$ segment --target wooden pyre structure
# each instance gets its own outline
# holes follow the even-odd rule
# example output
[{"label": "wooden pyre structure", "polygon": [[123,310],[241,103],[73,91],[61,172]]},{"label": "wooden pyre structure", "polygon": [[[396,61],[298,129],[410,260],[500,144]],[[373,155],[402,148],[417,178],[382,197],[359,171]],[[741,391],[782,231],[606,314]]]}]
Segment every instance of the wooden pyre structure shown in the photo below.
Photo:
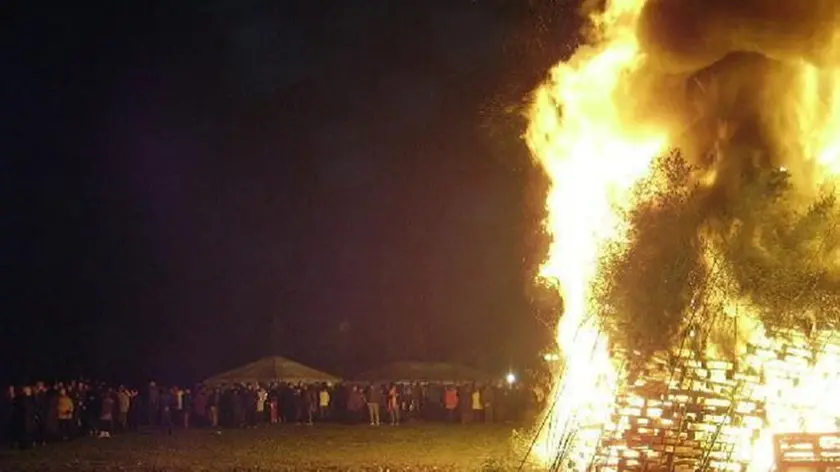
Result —
[{"label": "wooden pyre structure", "polygon": [[[566,456],[556,461],[552,468],[556,470],[586,470],[602,472],[683,471],[745,471],[757,460],[780,466],[800,464],[840,464],[840,440],[831,441],[837,435],[785,435],[774,437],[766,430],[768,407],[785,408],[784,402],[793,400],[788,395],[813,364],[815,352],[833,351],[840,356],[840,346],[828,343],[817,348],[802,336],[790,335],[785,341],[747,346],[747,355],[737,361],[710,358],[693,349],[681,349],[664,358],[646,363],[647,368],[618,390],[610,423],[606,425],[577,425],[578,429],[598,430],[594,457],[580,458]],[[831,374],[840,382],[840,364]],[[755,449],[762,437],[768,449]],[[767,378],[774,378],[773,389],[767,389]],[[592,435],[576,434],[579,438]]]}]

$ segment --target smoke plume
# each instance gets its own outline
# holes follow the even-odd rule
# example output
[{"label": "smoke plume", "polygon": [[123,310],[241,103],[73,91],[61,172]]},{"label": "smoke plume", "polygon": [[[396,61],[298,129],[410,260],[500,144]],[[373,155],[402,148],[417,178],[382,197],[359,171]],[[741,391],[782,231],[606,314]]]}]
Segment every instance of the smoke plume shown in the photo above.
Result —
[{"label": "smoke plume", "polygon": [[[792,97],[790,91],[795,90],[804,63],[820,67],[840,66],[840,2],[833,0],[648,0],[642,12],[637,33],[647,60],[639,75],[659,78],[679,84],[683,90],[671,89],[672,95],[679,97],[680,121],[691,127],[681,145],[687,158],[707,168],[716,164],[736,174],[745,171],[744,167],[787,167],[801,186],[808,186],[809,164],[801,153],[802,145],[790,131],[797,127],[796,118],[797,97]],[[740,161],[735,165],[709,162],[708,155],[722,137],[729,147],[724,154]],[[721,181],[731,184],[739,179],[729,174]],[[726,127],[725,136],[721,136],[721,125]],[[661,91],[661,83],[655,88]]]},{"label": "smoke plume", "polygon": [[788,171],[791,182],[800,193],[815,194],[814,156],[802,127],[819,125],[831,109],[825,105],[808,117],[816,122],[801,123],[803,81],[815,78],[818,83],[811,94],[824,104],[834,99],[836,78],[825,70],[840,66],[840,2],[833,0],[647,0],[637,25],[637,36],[646,61],[636,73],[637,95],[650,97],[644,109],[648,119],[678,123],[683,128],[671,129],[684,158],[713,176],[722,193],[737,199],[738,189],[761,171],[783,168]]},{"label": "smoke plume", "polygon": [[[818,125],[830,109],[812,111],[811,122],[803,124],[801,114],[804,71],[813,71],[817,81],[826,80],[825,90],[814,88],[815,95],[835,94],[835,78],[824,76],[823,69],[840,66],[840,0],[647,0],[636,30],[645,61],[629,81],[640,105],[629,111],[635,118],[669,123],[675,146],[699,177],[686,189],[671,188],[689,196],[677,206],[658,203],[636,208],[631,216],[632,246],[607,262],[605,273],[610,279],[604,306],[621,306],[627,321],[620,331],[640,338],[653,331],[674,335],[681,323],[674,310],[692,311],[710,285],[696,282],[696,287],[671,287],[643,300],[632,294],[651,293],[652,287],[697,279],[698,262],[711,243],[722,257],[740,292],[767,314],[764,322],[782,324],[814,319],[814,312],[835,312],[831,304],[840,301],[840,266],[836,264],[840,238],[840,214],[833,196],[819,193],[813,151],[808,152],[811,136],[803,126]],[[648,339],[643,350],[663,348],[669,340]],[[702,234],[706,244],[690,237],[678,237],[687,231]]]},{"label": "smoke plume", "polygon": [[840,3],[833,0],[702,0],[649,0],[643,10],[638,33],[644,49],[655,57],[657,66],[673,73],[697,71],[710,65],[732,52],[737,51],[758,53],[779,61],[793,61],[804,60],[820,66],[830,66],[839,64],[836,27],[840,21]]}]

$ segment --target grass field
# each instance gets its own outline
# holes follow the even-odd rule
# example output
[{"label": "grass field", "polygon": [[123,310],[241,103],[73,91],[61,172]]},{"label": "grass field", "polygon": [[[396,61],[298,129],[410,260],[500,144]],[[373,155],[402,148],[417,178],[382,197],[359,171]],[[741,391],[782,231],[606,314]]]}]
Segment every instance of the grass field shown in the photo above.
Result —
[{"label": "grass field", "polygon": [[309,427],[292,425],[246,430],[224,430],[220,433],[204,430],[175,431],[172,436],[153,431],[124,435],[108,439],[85,439],[23,451],[7,450],[0,451],[0,471],[104,470],[135,471],[251,470],[258,471],[421,470],[461,471],[476,470],[517,470],[521,456],[515,449],[514,431],[511,426],[417,424],[395,427],[345,426],[329,425]]}]

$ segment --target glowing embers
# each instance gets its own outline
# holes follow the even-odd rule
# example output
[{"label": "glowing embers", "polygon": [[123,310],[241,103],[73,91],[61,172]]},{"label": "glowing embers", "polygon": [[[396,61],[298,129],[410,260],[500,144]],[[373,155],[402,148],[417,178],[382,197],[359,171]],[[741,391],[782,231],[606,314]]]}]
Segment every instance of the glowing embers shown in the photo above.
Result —
[{"label": "glowing embers", "polygon": [[758,437],[762,422],[755,401],[743,395],[744,382],[737,377],[734,364],[724,361],[699,359],[692,351],[684,350],[674,356],[672,369],[661,364],[639,375],[632,385],[624,388],[617,398],[613,420],[614,427],[604,432],[603,439],[592,465],[592,469],[605,471],[678,470],[695,470],[702,467],[712,470],[742,471],[746,469],[747,463],[738,453],[741,446]]},{"label": "glowing embers", "polygon": [[778,463],[787,467],[803,466],[820,467],[840,467],[840,433],[817,433],[815,434],[782,434],[774,437],[775,449],[775,457]]},{"label": "glowing embers", "polygon": [[760,395],[765,399],[767,406],[767,420],[774,433],[810,432],[817,433],[840,431],[840,409],[835,398],[840,388],[840,348],[830,340],[830,332],[809,341],[802,336],[787,333],[784,339],[761,340],[750,347],[745,362],[750,369],[763,375]]},{"label": "glowing embers", "polygon": [[[683,350],[671,356],[669,364],[653,362],[628,385],[623,386],[616,397],[611,420],[605,423],[596,453],[588,469],[614,472],[653,470],[769,471],[776,455],[781,454],[789,461],[840,461],[840,437],[830,431],[840,431],[840,408],[830,398],[840,389],[840,348],[822,336],[820,342],[808,342],[801,336],[787,335],[773,340],[761,337],[747,347],[747,354],[736,363],[725,360],[702,358],[692,351]],[[774,447],[774,437],[789,438]],[[816,436],[801,437],[801,433],[821,433]]]}]

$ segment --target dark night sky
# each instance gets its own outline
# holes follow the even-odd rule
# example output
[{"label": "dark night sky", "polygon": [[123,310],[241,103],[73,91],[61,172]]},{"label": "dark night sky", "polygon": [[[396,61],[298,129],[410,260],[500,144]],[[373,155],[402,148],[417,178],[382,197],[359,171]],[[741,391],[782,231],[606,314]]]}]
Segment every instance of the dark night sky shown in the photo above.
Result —
[{"label": "dark night sky", "polygon": [[0,350],[0,380],[83,373],[136,380],[148,377],[192,380],[265,354],[279,353],[343,373],[397,359],[453,359],[497,370],[535,356],[542,327],[535,322],[527,282],[543,247],[537,235],[542,186],[518,137],[524,122],[501,114],[506,104],[519,102],[567,46],[546,47],[541,43],[559,35],[568,11],[547,22],[533,2],[515,0],[367,1],[209,1],[105,2],[92,8],[76,2],[61,8],[28,0],[4,13],[0,172],[3,287]]}]

